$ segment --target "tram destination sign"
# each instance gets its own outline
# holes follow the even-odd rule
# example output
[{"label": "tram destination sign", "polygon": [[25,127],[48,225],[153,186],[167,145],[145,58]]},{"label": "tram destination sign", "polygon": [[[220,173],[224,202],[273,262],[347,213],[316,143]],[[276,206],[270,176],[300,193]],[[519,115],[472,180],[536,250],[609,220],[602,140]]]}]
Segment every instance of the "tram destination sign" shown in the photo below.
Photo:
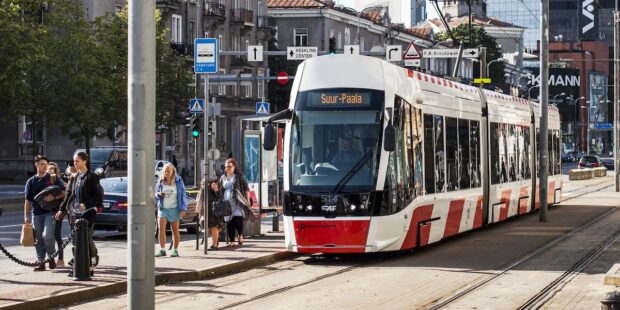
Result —
[{"label": "tram destination sign", "polygon": [[[459,49],[424,49],[423,52],[423,58],[457,58]],[[479,54],[478,49],[474,48],[468,49],[463,49],[462,57],[467,58],[478,58]]]},{"label": "tram destination sign", "polygon": [[302,47],[287,47],[287,60],[303,60],[308,59],[313,57],[317,57],[318,53],[318,47],[313,47],[306,46]]},{"label": "tram destination sign", "polygon": [[323,92],[319,91],[317,92],[312,92],[308,94],[308,101],[309,105],[314,106],[336,106],[340,107],[351,106],[369,106],[371,103],[371,99],[372,97],[370,92]]}]

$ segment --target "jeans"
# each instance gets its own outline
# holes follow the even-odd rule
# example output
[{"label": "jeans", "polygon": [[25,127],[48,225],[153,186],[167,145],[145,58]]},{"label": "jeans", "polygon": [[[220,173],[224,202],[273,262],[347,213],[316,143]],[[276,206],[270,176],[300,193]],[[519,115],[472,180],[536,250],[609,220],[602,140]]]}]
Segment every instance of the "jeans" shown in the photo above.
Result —
[{"label": "jeans", "polygon": [[44,261],[47,252],[47,256],[51,258],[55,251],[55,239],[54,232],[55,220],[52,213],[47,213],[45,214],[37,215],[33,215],[33,225],[35,232],[35,245],[37,260],[40,261]]},{"label": "jeans", "polygon": [[59,254],[57,259],[62,260],[64,259],[64,254],[62,248],[63,241],[62,236],[62,227],[63,221],[62,219],[60,220],[55,220],[55,226],[54,233],[56,242],[58,246],[58,250]]}]

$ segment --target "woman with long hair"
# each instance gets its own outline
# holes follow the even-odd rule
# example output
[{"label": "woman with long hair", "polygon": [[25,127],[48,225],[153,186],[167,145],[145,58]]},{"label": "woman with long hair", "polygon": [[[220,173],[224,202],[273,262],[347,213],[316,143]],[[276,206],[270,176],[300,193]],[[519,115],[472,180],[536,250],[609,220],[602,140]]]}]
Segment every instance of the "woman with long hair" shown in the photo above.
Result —
[{"label": "woman with long hair", "polygon": [[224,218],[216,216],[214,210],[215,202],[221,198],[221,191],[217,179],[210,180],[208,187],[205,183],[205,179],[202,179],[199,192],[197,196],[197,202],[196,209],[200,216],[202,221],[204,221],[204,212],[203,208],[205,191],[208,196],[209,207],[208,205],[208,217],[207,226],[212,237],[212,242],[211,249],[216,250],[219,248],[219,235],[220,231],[224,226]]},{"label": "woman with long hair", "polygon": [[227,246],[234,246],[235,232],[239,235],[238,245],[243,245],[244,240],[243,231],[243,222],[246,217],[255,216],[249,208],[249,188],[246,179],[237,167],[237,163],[235,159],[231,157],[226,160],[224,166],[225,172],[220,179],[220,185],[224,190],[224,199],[230,202],[232,213],[232,217],[227,226],[227,231],[229,239]]},{"label": "woman with long hair", "polygon": [[[62,247],[63,240],[62,239],[62,226],[64,215],[61,219],[55,218],[54,236],[58,247],[58,254],[56,264],[57,267],[64,267],[64,251]],[[56,184],[56,180],[60,180],[63,184],[66,189],[68,185],[64,183],[60,177],[58,166],[55,162],[48,162],[47,173],[51,175],[52,184]],[[64,198],[63,194],[63,197],[58,199]]]},{"label": "woman with long hair", "polygon": [[[103,207],[103,191],[99,181],[99,176],[90,170],[90,160],[87,152],[79,152],[73,156],[74,166],[77,170],[77,172],[70,183],[67,189],[67,194],[60,207],[60,211],[56,213],[56,219],[60,221],[68,211],[71,226],[73,226],[76,220],[81,218],[87,220],[88,224],[88,235],[91,263],[91,275],[94,273],[92,268],[98,264],[99,258],[97,249],[92,236],[94,229],[94,220],[97,213],[97,208]],[[70,266],[73,263],[69,262]]]},{"label": "woman with long hair", "polygon": [[160,245],[160,251],[155,254],[156,257],[166,256],[165,246],[166,242],[166,226],[169,221],[172,231],[173,249],[170,257],[178,257],[178,247],[180,239],[180,231],[179,233],[180,219],[184,216],[187,209],[187,205],[185,187],[182,179],[177,175],[176,170],[172,163],[166,163],[163,168],[163,172],[160,177],[155,188],[158,211],[158,237]]}]

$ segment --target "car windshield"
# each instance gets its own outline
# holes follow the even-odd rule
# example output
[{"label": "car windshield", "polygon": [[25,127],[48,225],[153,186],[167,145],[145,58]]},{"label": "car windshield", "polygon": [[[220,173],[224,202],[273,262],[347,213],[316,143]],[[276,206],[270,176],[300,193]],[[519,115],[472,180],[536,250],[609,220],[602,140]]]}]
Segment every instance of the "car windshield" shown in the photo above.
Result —
[{"label": "car windshield", "polygon": [[105,150],[91,149],[90,155],[91,163],[104,163],[109,159],[111,151],[113,150]]},{"label": "car windshield", "polygon": [[126,179],[124,178],[109,178],[107,179],[102,179],[101,178],[100,183],[103,188],[105,193],[113,192],[116,193],[127,193],[127,188],[128,184]]},{"label": "car windshield", "polygon": [[583,159],[584,163],[585,162],[591,163],[598,162],[597,158],[593,156],[584,156]]},{"label": "car windshield", "polygon": [[360,189],[367,189],[374,186],[376,177],[383,105],[383,93],[379,91],[360,89],[330,89],[303,92],[298,95],[291,137],[291,189],[298,190],[313,188],[328,191],[338,187],[344,190],[353,188]]}]

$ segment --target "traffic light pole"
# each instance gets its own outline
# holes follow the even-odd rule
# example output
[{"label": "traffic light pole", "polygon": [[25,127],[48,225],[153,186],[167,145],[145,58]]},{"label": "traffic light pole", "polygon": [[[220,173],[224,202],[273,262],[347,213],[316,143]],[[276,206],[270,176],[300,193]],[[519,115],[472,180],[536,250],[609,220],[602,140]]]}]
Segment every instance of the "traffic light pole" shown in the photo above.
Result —
[{"label": "traffic light pole", "polygon": [[541,0],[541,6],[542,10],[541,31],[540,74],[541,79],[540,82],[540,132],[540,154],[539,189],[540,205],[539,222],[547,222],[547,211],[548,207],[547,203],[548,183],[548,167],[549,163],[548,158],[549,155],[548,150],[548,103],[549,99],[548,92],[548,75],[549,71],[548,64],[548,52],[549,32],[548,28],[549,8],[549,0]]},{"label": "traffic light pole", "polygon": [[209,203],[208,187],[210,186],[209,181],[209,175],[210,173],[208,165],[208,133],[207,133],[209,118],[209,100],[209,74],[205,74],[204,93],[205,97],[204,100],[203,117],[204,115],[203,124],[203,140],[204,174],[205,183],[203,204],[204,216],[204,227],[203,231],[204,235],[204,254],[207,254],[208,242],[208,209]]}]

